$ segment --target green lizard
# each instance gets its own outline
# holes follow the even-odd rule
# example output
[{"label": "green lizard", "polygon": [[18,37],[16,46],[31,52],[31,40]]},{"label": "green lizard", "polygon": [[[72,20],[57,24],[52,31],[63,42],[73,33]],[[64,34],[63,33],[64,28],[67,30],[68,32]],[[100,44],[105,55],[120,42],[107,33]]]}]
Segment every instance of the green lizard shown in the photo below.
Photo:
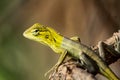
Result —
[{"label": "green lizard", "polygon": [[74,58],[79,59],[81,59],[81,57],[84,53],[86,55],[93,60],[96,64],[98,68],[98,72],[105,76],[110,80],[120,80],[112,71],[106,64],[102,58],[98,56],[96,52],[95,52],[85,45],[81,43],[78,43],[68,38],[64,37],[58,33],[53,29],[47,26],[42,25],[38,23],[35,24],[24,32],[23,34],[25,37],[35,41],[39,42],[52,48],[54,52],[55,51],[57,53],[61,54],[61,55],[56,65],[54,66],[57,67],[63,62],[63,61],[68,51],[69,55],[70,55]]}]

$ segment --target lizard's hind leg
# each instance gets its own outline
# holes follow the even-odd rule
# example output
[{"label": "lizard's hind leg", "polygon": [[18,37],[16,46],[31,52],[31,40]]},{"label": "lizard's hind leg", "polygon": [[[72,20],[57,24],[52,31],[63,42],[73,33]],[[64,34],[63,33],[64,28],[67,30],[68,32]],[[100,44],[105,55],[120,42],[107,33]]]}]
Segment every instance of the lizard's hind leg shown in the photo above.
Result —
[{"label": "lizard's hind leg", "polygon": [[98,49],[99,53],[98,53],[101,58],[105,61],[105,54],[103,44],[105,44],[101,41],[99,41],[98,44]]},{"label": "lizard's hind leg", "polygon": [[120,38],[117,36],[115,36],[115,42],[114,47],[115,45],[115,49],[120,55]]},{"label": "lizard's hind leg", "polygon": [[[120,53],[119,50],[120,46],[120,42],[115,43],[115,47],[113,49],[113,46],[108,45],[101,41],[98,43],[98,47],[99,55],[104,61],[108,60],[106,59],[109,55],[110,58],[110,56],[113,57],[111,56],[116,57],[120,57]],[[105,51],[109,52],[111,54],[106,53]]]}]

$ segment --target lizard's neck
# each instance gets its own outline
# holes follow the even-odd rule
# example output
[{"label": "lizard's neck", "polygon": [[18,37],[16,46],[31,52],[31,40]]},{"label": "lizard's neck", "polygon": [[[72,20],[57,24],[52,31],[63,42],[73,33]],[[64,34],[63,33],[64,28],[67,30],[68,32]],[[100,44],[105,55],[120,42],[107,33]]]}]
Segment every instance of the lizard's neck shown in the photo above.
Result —
[{"label": "lizard's neck", "polygon": [[63,38],[62,45],[61,43],[61,48],[63,48],[67,50],[70,54],[76,57],[78,57],[79,54],[77,53],[81,52],[79,48],[82,46],[79,45],[80,43],[75,42],[67,38]]},{"label": "lizard's neck", "polygon": [[58,34],[52,34],[53,36],[52,41],[50,45],[50,46],[56,53],[60,53],[64,50],[61,48],[61,45],[63,41],[64,37],[62,35]]}]

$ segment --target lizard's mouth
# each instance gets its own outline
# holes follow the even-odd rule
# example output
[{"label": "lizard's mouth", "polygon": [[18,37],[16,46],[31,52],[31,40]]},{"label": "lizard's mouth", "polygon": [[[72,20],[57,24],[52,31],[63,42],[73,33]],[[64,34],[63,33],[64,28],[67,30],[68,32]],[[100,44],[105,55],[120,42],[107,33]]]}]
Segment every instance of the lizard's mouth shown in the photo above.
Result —
[{"label": "lizard's mouth", "polygon": [[29,29],[23,32],[23,36],[29,39],[35,40],[33,39],[36,38],[32,35],[31,34],[29,30]]},{"label": "lizard's mouth", "polygon": [[32,39],[34,37],[31,33],[32,27],[29,28],[23,32],[23,36],[29,39]]},{"label": "lizard's mouth", "polygon": [[28,31],[24,31],[26,32],[23,32],[23,36],[27,38],[28,38],[28,34],[27,36]]}]

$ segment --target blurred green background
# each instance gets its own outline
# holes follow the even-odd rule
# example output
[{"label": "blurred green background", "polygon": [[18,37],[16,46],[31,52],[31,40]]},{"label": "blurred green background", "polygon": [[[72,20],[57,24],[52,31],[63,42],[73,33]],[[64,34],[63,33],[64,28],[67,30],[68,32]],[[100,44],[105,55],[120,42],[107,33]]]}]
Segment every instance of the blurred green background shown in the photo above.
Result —
[{"label": "blurred green background", "polygon": [[[57,30],[57,31],[66,36],[69,37],[76,36],[74,35],[80,36],[83,43],[89,45],[95,45],[98,41],[106,39],[111,36],[113,32],[118,30],[119,28],[120,30],[119,24],[120,26],[120,4],[119,6],[120,1],[118,0],[112,0],[108,1],[100,0],[102,1],[88,0],[64,0],[13,0],[0,0],[0,80],[47,80],[49,79],[44,77],[44,73],[48,71],[57,61],[59,55],[55,54],[51,49],[46,46],[42,45],[38,43],[27,39],[23,37],[23,33],[27,28],[31,26],[35,23],[38,22],[45,25],[51,26]],[[120,77],[120,73],[116,71],[120,68],[119,67],[120,63],[118,61],[118,64],[115,64],[114,70]]]}]

